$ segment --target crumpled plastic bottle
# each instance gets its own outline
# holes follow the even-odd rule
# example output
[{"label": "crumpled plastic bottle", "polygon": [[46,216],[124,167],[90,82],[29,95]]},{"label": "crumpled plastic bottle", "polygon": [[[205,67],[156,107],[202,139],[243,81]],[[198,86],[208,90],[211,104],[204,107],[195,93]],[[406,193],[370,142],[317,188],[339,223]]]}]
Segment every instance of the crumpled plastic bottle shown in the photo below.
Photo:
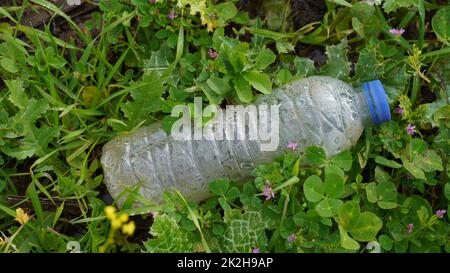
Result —
[{"label": "crumpled plastic bottle", "polygon": [[[323,147],[328,157],[350,148],[357,142],[365,127],[371,124],[378,125],[391,119],[390,110],[384,89],[380,81],[376,80],[364,83],[357,89],[340,80],[324,76],[314,76],[291,82],[256,100],[252,105],[279,105],[279,139],[277,149],[270,151],[262,151],[260,140],[239,139],[229,140],[225,138],[221,140],[177,140],[163,130],[160,122],[139,129],[131,135],[119,136],[104,145],[101,161],[106,185],[111,195],[115,198],[126,188],[133,187],[140,183],[139,193],[155,204],[162,202],[162,196],[165,191],[179,190],[186,198],[195,201],[202,201],[211,195],[207,184],[219,178],[228,178],[233,181],[242,181],[250,177],[252,169],[259,164],[271,162],[277,156],[283,154],[288,143],[296,143],[295,152],[300,153],[307,147],[312,145]],[[231,128],[237,125],[235,119],[227,118],[224,128]],[[268,121],[265,125],[271,128]]]}]

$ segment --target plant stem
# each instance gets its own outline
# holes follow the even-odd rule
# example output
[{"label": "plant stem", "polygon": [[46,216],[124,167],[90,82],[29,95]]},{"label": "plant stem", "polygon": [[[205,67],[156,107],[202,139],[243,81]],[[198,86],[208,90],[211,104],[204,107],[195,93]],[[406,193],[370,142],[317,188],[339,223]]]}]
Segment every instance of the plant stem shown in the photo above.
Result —
[{"label": "plant stem", "polygon": [[441,49],[432,51],[427,53],[422,54],[421,57],[423,58],[427,58],[435,56],[437,56],[446,54],[450,54],[450,47],[446,47]]},{"label": "plant stem", "polygon": [[22,224],[13,235],[9,238],[8,243],[4,251],[4,253],[7,253],[9,249],[10,245],[11,247],[12,242],[14,239],[19,233],[23,228],[25,226]]},{"label": "plant stem", "polygon": [[287,30],[286,31],[287,23],[286,25],[287,21],[288,12],[290,9],[290,0],[287,0],[285,4],[285,6],[283,12],[282,26],[281,27],[282,32],[286,32]]},{"label": "plant stem", "polygon": [[422,49],[424,44],[425,28],[425,15],[424,2],[425,1],[421,0],[419,2],[419,14],[420,18],[419,23],[419,29],[418,46],[420,50]]},{"label": "plant stem", "polygon": [[416,73],[414,76],[412,89],[410,99],[412,104],[414,104],[416,100],[417,96],[419,92],[420,86],[420,78],[418,74]]}]

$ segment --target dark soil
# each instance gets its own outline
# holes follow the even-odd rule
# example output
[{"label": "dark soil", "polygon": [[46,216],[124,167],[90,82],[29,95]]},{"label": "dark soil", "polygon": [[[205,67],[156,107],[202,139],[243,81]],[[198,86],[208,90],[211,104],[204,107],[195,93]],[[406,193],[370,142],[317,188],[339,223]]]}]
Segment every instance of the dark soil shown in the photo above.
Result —
[{"label": "dark soil", "polygon": [[292,11],[291,16],[292,17],[295,29],[299,29],[304,26],[313,22],[321,21],[323,17],[327,10],[324,0],[293,0],[291,6]]}]

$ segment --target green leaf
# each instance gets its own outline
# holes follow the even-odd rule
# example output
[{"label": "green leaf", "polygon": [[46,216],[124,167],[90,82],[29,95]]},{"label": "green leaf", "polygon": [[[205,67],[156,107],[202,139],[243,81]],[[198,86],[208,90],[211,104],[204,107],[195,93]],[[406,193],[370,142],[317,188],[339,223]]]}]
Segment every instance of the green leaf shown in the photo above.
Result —
[{"label": "green leaf", "polygon": [[265,94],[268,94],[272,92],[272,83],[270,78],[269,75],[261,72],[255,71],[248,71],[243,74],[244,79],[248,81],[255,89]]},{"label": "green leaf", "polygon": [[13,105],[22,110],[28,107],[29,100],[25,92],[23,85],[23,81],[21,80],[5,80],[5,83],[8,88],[10,92],[9,99]]},{"label": "green leaf", "polygon": [[23,147],[25,151],[28,148],[34,150],[36,154],[42,157],[47,155],[46,149],[48,145],[59,133],[60,127],[50,127],[46,125],[41,125],[41,127],[37,128],[33,126],[31,129],[31,133],[26,136],[23,143],[24,145]]},{"label": "green leaf", "polygon": [[392,249],[394,241],[387,235],[384,234],[380,236],[378,240],[382,248],[388,251],[390,251]]},{"label": "green leaf", "polygon": [[14,149],[13,147],[7,146],[3,146],[2,148],[1,146],[1,151],[5,154],[11,157],[18,158],[16,159],[22,160],[28,157],[32,157],[35,153],[36,149],[32,147],[25,147],[18,149]]},{"label": "green leaf", "polygon": [[403,165],[406,170],[416,178],[424,180],[426,180],[426,178],[424,172],[413,164],[407,160],[404,160],[404,158],[402,158]]},{"label": "green leaf", "polygon": [[214,6],[218,14],[219,18],[220,18],[223,20],[227,20],[231,19],[237,15],[238,11],[234,3],[230,2],[223,2],[225,3],[221,3]]},{"label": "green leaf", "polygon": [[276,191],[281,190],[285,188],[295,184],[300,181],[298,177],[294,176],[292,177],[286,181],[276,187],[273,191]]},{"label": "green leaf", "polygon": [[223,96],[218,95],[210,88],[206,82],[199,82],[198,84],[208,99],[208,100],[210,103],[211,104],[215,104],[217,105],[221,103],[223,99]]},{"label": "green leaf", "polygon": [[27,188],[26,193],[27,195],[31,200],[33,207],[34,211],[36,214],[38,220],[42,225],[44,222],[44,214],[40,200],[38,196],[38,192],[36,190],[34,182],[31,182]]},{"label": "green leaf", "polygon": [[167,70],[170,64],[169,63],[168,58],[170,57],[166,52],[167,46],[162,46],[160,50],[151,52],[150,59],[147,59],[143,60],[144,64],[144,70],[146,74],[149,73],[155,73],[160,77],[164,76],[163,75]]},{"label": "green leaf", "polygon": [[291,81],[292,79],[292,77],[291,73],[288,69],[284,68],[282,69],[280,69],[277,74],[277,79],[279,83],[280,84],[282,85],[287,83]]},{"label": "green leaf", "polygon": [[234,186],[230,188],[227,192],[225,196],[226,197],[228,201],[232,202],[233,201],[238,197],[239,197],[241,193],[240,193],[239,189],[235,186]]},{"label": "green leaf", "polygon": [[329,173],[325,178],[325,193],[327,197],[332,198],[339,198],[344,192],[344,182],[343,178],[339,175],[334,173]]},{"label": "green leaf", "polygon": [[188,237],[188,232],[181,228],[177,223],[175,219],[167,215],[159,215],[154,218],[154,221],[151,227],[150,233],[153,238],[143,243],[147,252],[154,253],[185,253],[194,251],[194,241]]},{"label": "green leaf", "polygon": [[10,20],[15,23],[17,23],[17,22],[14,18],[8,11],[9,10],[7,10],[2,7],[0,7],[0,15],[1,13],[2,17],[6,17]]},{"label": "green leaf", "polygon": [[380,156],[376,156],[375,161],[377,163],[384,166],[392,168],[400,168],[403,166],[395,161],[386,159],[385,157]]},{"label": "green leaf", "polygon": [[447,182],[444,187],[444,195],[448,201],[449,199],[450,201],[450,182]]},{"label": "green leaf", "polygon": [[345,177],[345,173],[342,169],[335,165],[326,165],[324,169],[325,175],[326,176],[331,173],[336,174],[342,177],[343,178]]},{"label": "green leaf", "polygon": [[16,135],[24,137],[19,139],[17,148],[12,145],[8,145],[1,148],[4,153],[12,157],[19,159],[24,159],[37,154],[41,157],[47,156],[47,147],[50,142],[59,132],[59,127],[55,126],[50,127],[43,123],[37,129],[35,123],[42,115],[48,111],[49,105],[45,99],[36,100],[35,98],[29,99],[25,93],[23,86],[23,82],[18,80],[5,81],[5,82],[10,91],[9,99],[19,110],[11,120],[13,124],[13,128]]},{"label": "green leaf", "polygon": [[427,144],[424,140],[417,138],[413,138],[408,144],[408,150],[410,158],[412,158],[417,155],[419,155],[425,152],[427,148]]},{"label": "green leaf", "polygon": [[368,45],[362,49],[360,52],[358,61],[355,68],[355,74],[360,81],[367,81],[375,79],[382,77],[384,71],[383,70],[384,66],[380,65],[383,60],[377,56],[377,50],[376,45]]},{"label": "green leaf", "polygon": [[374,10],[375,10],[374,6],[369,4],[368,2],[359,1],[359,2],[354,3],[350,11],[352,15],[354,18],[358,18],[361,22],[363,22],[368,18],[374,14]]},{"label": "green leaf", "polygon": [[35,121],[43,114],[47,112],[49,106],[46,100],[44,99],[37,100],[33,98],[29,100],[27,100],[27,105],[25,109],[16,114],[14,118],[16,122],[17,123],[22,125],[26,128],[24,129],[30,128],[34,125]]},{"label": "green leaf", "polygon": [[293,217],[294,223],[298,226],[303,226],[307,225],[310,221],[308,216],[305,212],[301,211],[298,211]]},{"label": "green leaf", "polygon": [[287,53],[291,52],[295,50],[295,48],[293,44],[283,39],[284,40],[278,40],[276,43],[276,47],[279,53]]},{"label": "green leaf", "polygon": [[443,171],[443,165],[441,157],[438,155],[436,151],[428,149],[424,152],[420,154],[415,155],[412,160],[412,163],[417,167],[421,169],[425,172],[439,171]]},{"label": "green leaf", "polygon": [[[398,52],[398,51],[395,46],[386,44],[385,42],[381,41],[378,46],[378,49],[379,55],[385,58],[387,57],[391,57],[397,54]],[[404,76],[403,74],[402,76]]]},{"label": "green leaf", "polygon": [[348,230],[351,236],[355,239],[359,241],[367,242],[376,240],[375,237],[381,228],[383,224],[382,220],[378,216],[371,212],[363,212],[360,216],[358,223],[351,229]]},{"label": "green leaf", "polygon": [[358,34],[359,35],[363,38],[365,37],[364,26],[362,22],[356,17],[353,17],[352,20],[352,27]]},{"label": "green leaf", "polygon": [[359,219],[361,214],[360,209],[358,202],[354,201],[349,201],[345,203],[339,208],[338,212],[339,222],[342,227],[346,229],[350,229],[358,224]]},{"label": "green leaf", "polygon": [[227,80],[213,76],[206,81],[206,82],[213,92],[214,91],[216,94],[221,95],[225,95],[229,90],[230,92],[231,88]]},{"label": "green leaf", "polygon": [[315,209],[319,215],[319,216],[324,217],[331,217],[335,216],[338,212],[338,209],[342,206],[343,202],[341,200],[337,199],[329,198],[325,198],[316,205]]},{"label": "green leaf", "polygon": [[365,190],[366,188],[366,195],[369,202],[373,203],[377,202],[378,198],[377,189],[377,184],[374,182],[372,182],[367,184]]},{"label": "green leaf", "polygon": [[379,182],[388,181],[392,181],[392,179],[388,172],[387,172],[381,167],[380,166],[376,166],[375,169],[375,180]]},{"label": "green leaf", "polygon": [[226,218],[225,222],[227,226],[223,238],[224,250],[225,252],[242,253],[248,253],[252,248],[264,246],[267,242],[267,238],[265,234],[265,230],[268,226],[268,222],[263,219],[262,214],[258,211],[248,211],[242,214],[233,214],[231,219]]},{"label": "green leaf", "polygon": [[400,8],[403,7],[408,7],[417,6],[419,1],[417,0],[385,0],[383,5],[383,9],[388,13],[395,11]]},{"label": "green leaf", "polygon": [[238,51],[234,51],[230,53],[230,55],[229,59],[233,67],[235,73],[241,73],[245,66],[248,62],[246,57],[244,53]]},{"label": "green leaf", "polygon": [[336,4],[348,7],[352,7],[352,4],[344,0],[328,0],[328,1],[336,3]]},{"label": "green leaf", "polygon": [[392,209],[398,207],[398,204],[394,202],[384,201],[378,201],[377,203],[380,208],[385,209]]},{"label": "green leaf", "polygon": [[250,18],[249,17],[248,12],[244,11],[239,11],[237,15],[233,18],[233,22],[234,22],[241,25],[248,25],[249,23]]},{"label": "green leaf", "polygon": [[219,196],[225,196],[226,193],[229,187],[230,183],[227,179],[220,179],[213,181],[208,185],[210,190],[210,191]]},{"label": "green leaf", "polygon": [[417,215],[420,222],[421,226],[426,226],[429,218],[429,212],[427,208],[423,206],[421,206],[417,211]]},{"label": "green leaf", "polygon": [[[6,181],[4,180],[0,180],[0,193],[5,189],[6,185]],[[3,163],[0,164],[1,166]],[[1,158],[0,161],[2,160]]]},{"label": "green leaf", "polygon": [[[449,127],[450,127],[450,105],[444,105],[434,112],[432,121],[437,125],[440,124],[439,127],[444,127],[442,126]],[[447,88],[450,88],[450,75],[449,77],[448,84],[446,84]],[[439,101],[435,103],[441,106],[443,102]],[[450,67],[450,62],[448,62],[449,64],[448,66]]]},{"label": "green leaf", "polygon": [[253,99],[253,94],[251,89],[251,85],[244,79],[240,76],[238,76],[232,80],[237,93],[239,100],[245,103],[250,103]]},{"label": "green leaf", "polygon": [[67,63],[63,57],[56,54],[53,48],[53,47],[50,46],[45,49],[45,57],[48,64],[53,67],[57,69],[60,69],[64,67],[66,63]]},{"label": "green leaf", "polygon": [[343,39],[338,45],[326,46],[327,62],[320,70],[320,75],[324,75],[344,80],[348,78],[350,71],[350,63],[347,59],[347,40]]},{"label": "green leaf", "polygon": [[317,202],[323,199],[325,190],[322,180],[317,175],[313,175],[309,177],[308,177],[304,183],[303,190],[304,188],[304,193],[307,200],[311,202]]},{"label": "green leaf", "polygon": [[261,50],[256,58],[254,68],[258,70],[263,70],[265,69],[276,60],[276,55],[269,49],[266,48]]},{"label": "green leaf", "polygon": [[223,235],[225,231],[225,230],[223,226],[224,225],[217,224],[213,224],[212,229],[213,234],[219,236],[223,236]]},{"label": "green leaf", "polygon": [[395,184],[391,183],[393,182],[386,181],[382,181],[384,182],[380,182],[377,187],[378,199],[380,201],[390,201],[394,200],[397,196],[397,192]]},{"label": "green leaf", "polygon": [[300,163],[300,159],[297,159],[294,165],[292,172],[292,176],[297,177],[299,173]]},{"label": "green leaf", "polygon": [[341,246],[346,249],[351,250],[357,250],[360,248],[359,243],[350,237],[347,232],[343,227],[339,225],[340,241]]},{"label": "green leaf", "polygon": [[0,65],[7,71],[11,73],[17,73],[19,70],[16,65],[13,59],[8,58],[4,57],[0,59]]},{"label": "green leaf", "polygon": [[296,76],[300,78],[304,78],[312,75],[316,73],[316,69],[312,60],[308,58],[300,57],[296,56],[294,60],[294,65],[296,69],[295,77]]},{"label": "green leaf", "polygon": [[439,40],[448,45],[450,44],[450,6],[446,6],[438,10],[432,19],[432,28]]},{"label": "green leaf", "polygon": [[218,200],[218,202],[224,211],[225,212],[230,211],[231,209],[231,208],[230,204],[226,201],[225,197],[219,197]]},{"label": "green leaf", "polygon": [[305,149],[305,157],[310,163],[318,165],[326,163],[326,155],[324,149],[320,147],[314,146],[310,146]]},{"label": "green leaf", "polygon": [[129,127],[133,128],[137,125],[146,120],[151,116],[151,113],[161,110],[161,105],[160,100],[164,90],[162,83],[157,74],[153,72],[148,75],[144,75],[141,81],[133,84],[130,86],[131,92],[131,96],[133,97],[133,101],[123,104],[121,108],[125,115],[129,121]]},{"label": "green leaf", "polygon": [[334,156],[331,160],[332,163],[341,168],[345,171],[349,171],[351,169],[353,160],[352,156],[350,151],[344,151]]}]

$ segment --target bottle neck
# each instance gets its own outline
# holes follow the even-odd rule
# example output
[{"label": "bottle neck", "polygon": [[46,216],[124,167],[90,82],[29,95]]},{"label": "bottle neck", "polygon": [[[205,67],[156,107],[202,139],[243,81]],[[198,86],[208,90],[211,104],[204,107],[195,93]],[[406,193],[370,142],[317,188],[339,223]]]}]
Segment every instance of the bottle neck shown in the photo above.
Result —
[{"label": "bottle neck", "polygon": [[358,102],[359,112],[363,126],[366,127],[373,125],[373,121],[370,112],[367,99],[361,87],[356,87],[355,90],[358,98]]}]

